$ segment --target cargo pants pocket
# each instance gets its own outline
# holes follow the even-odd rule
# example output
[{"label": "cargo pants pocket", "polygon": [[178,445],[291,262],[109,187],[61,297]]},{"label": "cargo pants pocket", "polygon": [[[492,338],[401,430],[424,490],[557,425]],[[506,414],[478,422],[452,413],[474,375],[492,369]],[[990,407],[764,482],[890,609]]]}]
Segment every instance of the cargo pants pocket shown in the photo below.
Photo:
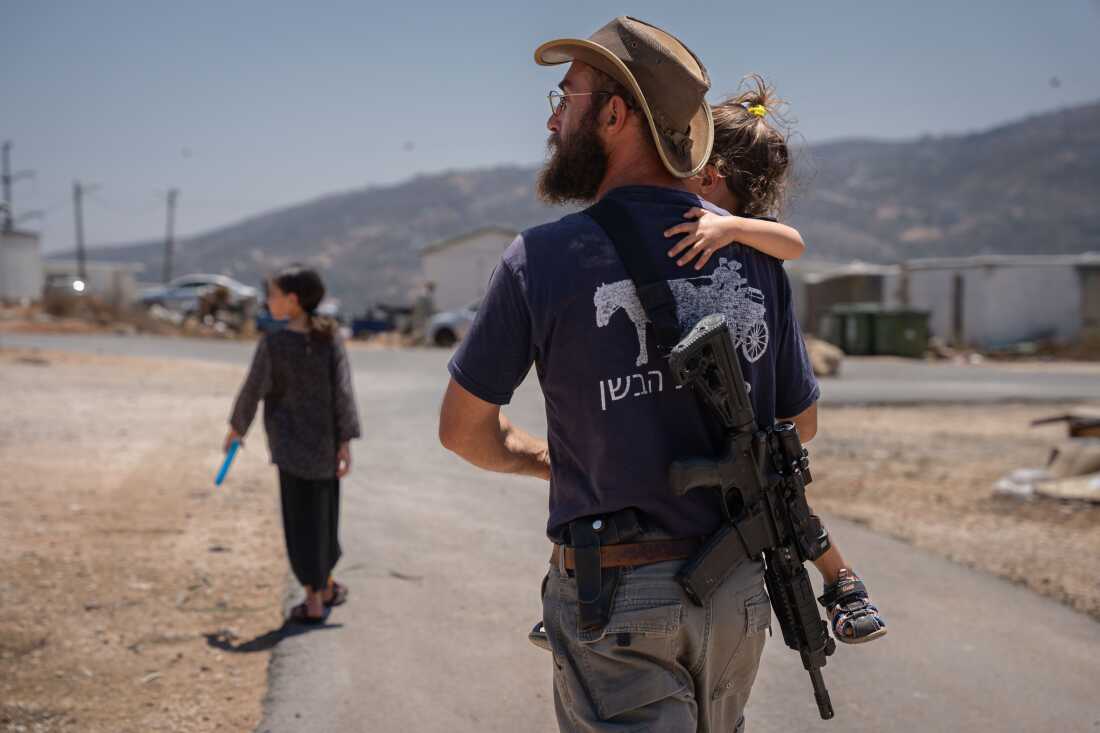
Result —
[{"label": "cargo pants pocket", "polygon": [[676,674],[676,638],[680,628],[683,608],[679,603],[646,608],[616,609],[607,625],[602,630],[578,633],[580,651],[579,660],[588,690],[598,716],[606,720],[678,694],[687,688],[688,680]]},{"label": "cargo pants pocket", "polygon": [[756,676],[765,640],[765,633],[771,626],[771,613],[770,600],[766,594],[762,591],[745,601],[743,616],[739,619],[744,625],[744,630],[711,694],[711,701],[718,700],[732,690],[747,690],[751,688]]}]

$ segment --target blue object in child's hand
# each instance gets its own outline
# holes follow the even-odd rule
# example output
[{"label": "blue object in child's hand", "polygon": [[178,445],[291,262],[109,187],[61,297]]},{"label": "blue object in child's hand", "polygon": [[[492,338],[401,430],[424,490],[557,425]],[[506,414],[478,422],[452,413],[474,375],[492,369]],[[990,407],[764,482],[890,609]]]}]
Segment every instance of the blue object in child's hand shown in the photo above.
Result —
[{"label": "blue object in child's hand", "polygon": [[225,458],[217,474],[214,482],[216,486],[220,486],[223,482],[234,459],[240,445],[239,441],[234,440],[230,445]]}]

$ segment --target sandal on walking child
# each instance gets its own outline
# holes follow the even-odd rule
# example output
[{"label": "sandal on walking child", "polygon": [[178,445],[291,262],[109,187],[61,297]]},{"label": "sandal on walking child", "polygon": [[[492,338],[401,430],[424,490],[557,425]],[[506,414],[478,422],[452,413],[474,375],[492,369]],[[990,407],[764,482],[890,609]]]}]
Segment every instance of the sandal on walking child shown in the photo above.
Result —
[{"label": "sandal on walking child", "polygon": [[322,625],[328,618],[330,611],[329,607],[323,607],[323,610],[319,616],[314,616],[309,613],[309,607],[307,602],[304,601],[293,607],[287,616],[287,623],[306,625]]},{"label": "sandal on walking child", "polygon": [[331,608],[341,605],[346,602],[349,592],[348,587],[334,580],[330,579],[329,585],[330,597],[324,600],[324,607]]}]

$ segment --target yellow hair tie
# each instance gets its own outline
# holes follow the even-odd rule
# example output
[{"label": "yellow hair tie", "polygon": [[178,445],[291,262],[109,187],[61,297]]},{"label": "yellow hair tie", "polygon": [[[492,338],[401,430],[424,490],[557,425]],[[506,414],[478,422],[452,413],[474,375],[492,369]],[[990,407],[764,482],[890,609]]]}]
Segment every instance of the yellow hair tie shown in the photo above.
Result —
[{"label": "yellow hair tie", "polygon": [[762,117],[766,116],[768,112],[767,108],[764,105],[759,104],[748,107],[747,111],[752,114],[758,117]]}]

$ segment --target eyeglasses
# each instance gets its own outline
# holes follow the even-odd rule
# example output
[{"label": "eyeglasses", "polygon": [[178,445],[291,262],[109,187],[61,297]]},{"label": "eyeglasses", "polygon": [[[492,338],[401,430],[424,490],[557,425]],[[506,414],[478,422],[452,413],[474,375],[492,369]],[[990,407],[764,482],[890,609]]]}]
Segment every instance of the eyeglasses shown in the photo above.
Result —
[{"label": "eyeglasses", "polygon": [[551,111],[554,116],[559,115],[566,103],[568,97],[577,96],[587,96],[600,94],[607,95],[612,95],[612,93],[607,91],[594,91],[584,92],[564,93],[553,89],[547,96],[550,106]]}]

